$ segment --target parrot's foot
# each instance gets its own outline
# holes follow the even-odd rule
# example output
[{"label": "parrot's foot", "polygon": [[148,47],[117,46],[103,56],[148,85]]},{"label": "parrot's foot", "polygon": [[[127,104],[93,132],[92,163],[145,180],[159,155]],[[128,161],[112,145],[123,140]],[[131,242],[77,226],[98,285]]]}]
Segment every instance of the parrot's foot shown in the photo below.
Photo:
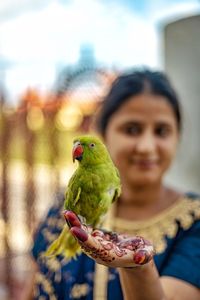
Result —
[{"label": "parrot's foot", "polygon": [[86,218],[80,215],[78,215],[78,217],[81,223],[85,225],[87,225]]}]

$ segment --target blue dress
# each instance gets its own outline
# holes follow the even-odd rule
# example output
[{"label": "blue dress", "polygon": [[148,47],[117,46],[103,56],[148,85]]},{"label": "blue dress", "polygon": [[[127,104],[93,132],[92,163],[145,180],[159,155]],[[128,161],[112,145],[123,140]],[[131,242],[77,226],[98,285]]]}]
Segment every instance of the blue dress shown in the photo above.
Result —
[{"label": "blue dress", "polygon": [[[61,257],[52,258],[48,260],[41,258],[42,252],[46,250],[47,246],[55,239],[63,228],[64,222],[62,214],[64,201],[62,195],[57,195],[55,204],[49,211],[45,220],[40,226],[36,234],[32,253],[39,266],[39,270],[36,276],[36,281],[34,291],[34,299],[41,300],[62,300],[77,299],[84,300],[109,299],[122,300],[123,298],[117,269],[111,268],[109,269],[99,265],[95,264],[95,262],[84,254],[81,254],[78,258],[67,261]],[[173,205],[154,217],[143,222],[125,221],[118,218],[113,218],[112,229],[118,232],[125,232],[134,235],[140,235],[152,241],[156,250],[156,254],[154,260],[160,276],[170,276],[180,279],[200,288],[200,199],[192,194],[187,194]]]}]

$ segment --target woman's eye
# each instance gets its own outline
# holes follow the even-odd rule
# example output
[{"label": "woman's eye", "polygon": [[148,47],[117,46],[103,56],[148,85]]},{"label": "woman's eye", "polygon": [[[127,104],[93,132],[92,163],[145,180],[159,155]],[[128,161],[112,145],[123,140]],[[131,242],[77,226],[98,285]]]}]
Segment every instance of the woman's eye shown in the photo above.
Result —
[{"label": "woman's eye", "polygon": [[156,135],[160,136],[161,137],[166,137],[170,134],[170,130],[169,127],[165,126],[160,126],[156,128],[155,131]]},{"label": "woman's eye", "polygon": [[125,130],[126,134],[131,135],[136,135],[140,133],[141,131],[141,130],[140,126],[136,125],[131,125],[133,126],[129,126],[125,128]]}]

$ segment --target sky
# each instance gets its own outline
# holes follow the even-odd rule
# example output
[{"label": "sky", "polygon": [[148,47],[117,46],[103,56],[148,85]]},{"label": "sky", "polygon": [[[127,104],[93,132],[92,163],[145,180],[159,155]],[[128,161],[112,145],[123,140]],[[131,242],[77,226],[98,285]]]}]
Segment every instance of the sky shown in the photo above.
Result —
[{"label": "sky", "polygon": [[110,67],[124,68],[132,66],[144,65],[157,68],[162,68],[161,36],[163,26],[171,20],[200,13],[200,1],[194,0],[142,0],[138,1],[127,0],[15,0],[2,0],[0,4],[0,84],[4,84],[8,93],[10,101],[16,101],[19,95],[28,87],[35,87],[43,91],[51,89],[56,79],[59,67],[74,64],[78,61],[81,45],[88,44],[93,46],[96,60],[105,66]]}]

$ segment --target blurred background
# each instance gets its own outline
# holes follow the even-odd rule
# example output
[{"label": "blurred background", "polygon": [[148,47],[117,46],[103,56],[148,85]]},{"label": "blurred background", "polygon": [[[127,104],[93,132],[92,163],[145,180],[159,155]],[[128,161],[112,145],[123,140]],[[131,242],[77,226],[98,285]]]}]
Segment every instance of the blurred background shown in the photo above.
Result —
[{"label": "blurred background", "polygon": [[1,0],[0,5],[0,179],[0,300],[19,299],[18,292],[23,286],[24,279],[30,271],[28,253],[31,248],[34,230],[45,215],[55,196],[56,192],[65,187],[74,169],[71,157],[72,138],[77,134],[88,132],[92,119],[112,81],[118,73],[127,68],[145,66],[166,71],[177,89],[183,106],[184,126],[181,142],[175,163],[166,178],[167,182],[183,190],[200,192],[200,141],[199,137],[200,121],[200,107],[199,103],[200,87],[200,1],[190,0],[139,0],[42,0]]}]

